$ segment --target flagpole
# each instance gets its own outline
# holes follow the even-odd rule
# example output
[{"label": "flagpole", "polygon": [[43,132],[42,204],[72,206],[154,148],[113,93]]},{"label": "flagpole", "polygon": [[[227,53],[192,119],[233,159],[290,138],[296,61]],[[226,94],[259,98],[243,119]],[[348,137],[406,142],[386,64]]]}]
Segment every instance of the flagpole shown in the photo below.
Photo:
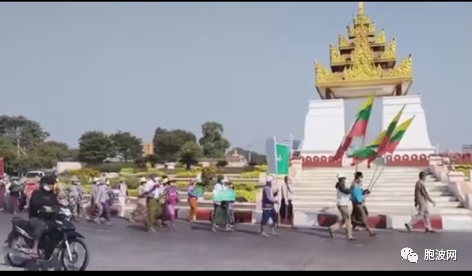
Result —
[{"label": "flagpole", "polygon": [[[363,137],[362,142],[361,148],[363,148],[365,144],[366,136],[366,134],[368,127],[370,119],[370,118],[367,120],[366,125],[366,130]],[[358,167],[360,163],[361,162],[357,162],[355,170],[356,174],[358,171]],[[371,108],[373,108],[375,101],[375,95],[374,96],[374,101],[373,99]],[[370,117],[371,114],[369,114],[369,118]],[[369,111],[372,112],[372,111],[373,110]],[[373,93],[375,94],[375,92]]]},{"label": "flagpole", "polygon": [[377,182],[386,166],[385,163],[382,167],[382,168],[377,177],[373,183],[371,187],[369,185],[369,191],[373,191],[372,190]]}]

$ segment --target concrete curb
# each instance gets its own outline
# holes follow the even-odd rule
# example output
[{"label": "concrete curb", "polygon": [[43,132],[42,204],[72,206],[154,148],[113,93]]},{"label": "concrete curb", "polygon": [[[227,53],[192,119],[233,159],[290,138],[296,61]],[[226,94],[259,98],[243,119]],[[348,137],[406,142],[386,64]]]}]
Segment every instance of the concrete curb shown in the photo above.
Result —
[{"label": "concrete curb", "polygon": [[[434,230],[455,231],[472,231],[472,216],[466,215],[431,215],[431,224]],[[339,216],[337,214],[318,212],[306,212],[294,211],[294,226],[302,228],[323,227],[328,227],[336,222]],[[410,221],[412,215],[387,215],[373,214],[368,217],[369,226],[373,229],[406,230],[404,224]],[[251,223],[255,224],[260,223],[262,215],[262,210],[253,210],[235,209],[235,218],[237,223]],[[210,221],[213,210],[212,208],[199,208],[197,215],[197,221]],[[186,220],[189,218],[190,209],[187,207],[178,206],[176,210],[176,218]],[[412,226],[414,230],[425,230],[424,223],[421,221]],[[134,206],[126,206],[126,214],[134,210]],[[282,220],[281,224],[291,224]]]},{"label": "concrete curb", "polygon": [[[464,215],[431,215],[431,225],[435,230],[456,231],[472,231],[472,216]],[[336,222],[339,216],[335,214],[316,212],[300,212],[294,211],[294,227],[328,227]],[[405,223],[409,222],[411,218],[411,215],[380,215],[374,214],[368,217],[369,226],[374,229],[405,230]],[[254,210],[252,215],[253,223],[260,223],[262,211],[258,210]],[[424,230],[425,228],[424,223],[421,221],[412,226],[414,230]]]}]

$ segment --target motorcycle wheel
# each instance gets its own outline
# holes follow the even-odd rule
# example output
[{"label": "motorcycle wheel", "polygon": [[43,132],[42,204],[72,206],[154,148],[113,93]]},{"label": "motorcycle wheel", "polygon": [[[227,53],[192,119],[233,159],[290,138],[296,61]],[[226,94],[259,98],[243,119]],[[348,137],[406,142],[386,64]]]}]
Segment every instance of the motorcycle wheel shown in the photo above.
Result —
[{"label": "motorcycle wheel", "polygon": [[[9,264],[15,267],[23,267],[27,264],[28,260],[28,259],[21,258],[20,256],[15,256],[15,253],[10,253],[10,252],[6,254],[6,259],[8,263]],[[17,249],[21,247],[28,247],[24,238],[18,235],[14,238],[8,243],[8,247],[11,249]],[[19,243],[20,245],[17,244]]]},{"label": "motorcycle wheel", "polygon": [[64,271],[85,271],[88,266],[89,262],[89,253],[88,248],[84,241],[81,239],[72,239],[74,240],[69,240],[69,244],[72,252],[71,252],[73,256],[72,257],[76,262],[79,257],[77,252],[76,252],[74,244],[80,245],[85,253],[84,260],[81,266],[80,267],[69,265],[68,252],[67,248],[65,246],[61,249],[60,260],[63,267]]}]

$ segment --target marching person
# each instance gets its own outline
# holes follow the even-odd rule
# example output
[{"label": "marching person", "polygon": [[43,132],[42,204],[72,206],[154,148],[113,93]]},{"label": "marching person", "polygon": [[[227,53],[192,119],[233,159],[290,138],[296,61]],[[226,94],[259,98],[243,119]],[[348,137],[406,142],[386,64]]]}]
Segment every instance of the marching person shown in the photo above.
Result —
[{"label": "marching person", "polygon": [[118,191],[119,213],[118,215],[120,218],[124,218],[125,217],[126,205],[126,200],[128,196],[128,191],[127,186],[124,180],[122,179],[121,179],[119,184]]},{"label": "marching person", "polygon": [[268,223],[271,218],[272,222],[271,228],[273,237],[278,235],[275,230],[278,220],[278,215],[275,209],[275,205],[277,201],[272,190],[272,186],[274,179],[272,176],[266,177],[266,184],[263,189],[262,196],[262,216],[260,228],[260,235],[266,237],[269,235],[264,232],[264,228]]},{"label": "marching person", "polygon": [[149,179],[144,186],[144,194],[146,198],[147,210],[147,224],[148,232],[157,233],[156,228],[155,230],[154,225],[159,217],[161,217],[162,213],[162,209],[161,204],[159,200],[161,196],[161,191],[155,174],[151,174]]},{"label": "marching person", "polygon": [[284,180],[284,182],[281,187],[282,194],[281,203],[280,212],[279,212],[281,220],[284,221],[288,220],[289,221],[292,228],[294,228],[293,212],[292,197],[291,181],[289,177],[285,175]]},{"label": "marching person", "polygon": [[351,188],[351,199],[353,207],[353,214],[355,214],[355,217],[359,217],[366,230],[370,236],[374,236],[377,234],[371,230],[368,221],[368,219],[364,202],[365,195],[371,194],[369,190],[362,190],[362,182],[363,176],[362,172],[355,172],[355,178],[353,184]]},{"label": "marching person", "polygon": [[[214,208],[212,218],[212,224],[211,231],[213,232],[217,232],[218,228],[222,226],[225,227],[225,231],[229,231],[233,230],[229,227],[229,221],[227,207],[228,207],[226,202],[222,202],[213,200],[214,206]],[[224,184],[225,180],[224,176],[220,175],[217,178],[217,182],[214,186],[213,193],[215,196],[215,192],[219,190],[225,190],[226,188]]]},{"label": "marching person", "polygon": [[100,180],[99,184],[97,188],[97,194],[95,200],[95,204],[98,210],[96,219],[95,220],[96,223],[100,223],[102,216],[105,220],[107,225],[111,223],[110,207],[109,205],[110,199],[109,194],[110,190],[107,184],[106,183],[106,179],[104,180]]},{"label": "marching person", "polygon": [[75,175],[71,179],[71,184],[68,188],[68,193],[69,207],[70,207],[73,218],[74,221],[78,222],[80,217],[83,215],[83,207],[82,202],[85,191],[79,180]]},{"label": "marching person", "polygon": [[188,190],[188,202],[190,209],[188,221],[195,221],[197,216],[198,210],[198,196],[195,192],[196,186],[199,180],[197,179],[193,179],[190,183]]},{"label": "marching person", "polygon": [[99,207],[95,204],[98,193],[98,187],[100,179],[95,177],[93,178],[92,179],[92,183],[91,194],[90,203],[85,207],[86,219],[89,220],[95,220],[96,216],[99,211]]},{"label": "marching person", "polygon": [[144,185],[147,181],[146,178],[142,177],[139,180],[140,185],[138,188],[138,197],[136,207],[134,211],[132,213],[130,217],[130,222],[135,223],[138,221],[142,222],[147,228],[146,220],[147,222],[146,209],[146,196],[144,190]]},{"label": "marching person", "polygon": [[19,200],[23,191],[23,186],[17,178],[12,179],[12,183],[9,188],[10,204],[13,215],[19,213]]},{"label": "marching person", "polygon": [[352,235],[352,229],[349,208],[350,203],[351,191],[346,185],[346,177],[342,174],[338,174],[337,177],[338,180],[335,187],[337,191],[337,207],[341,215],[337,222],[329,227],[329,233],[332,239],[333,237],[333,232],[337,231],[340,227],[341,228],[344,224],[346,228],[346,236],[348,240],[356,240]]},{"label": "marching person", "polygon": [[432,233],[436,232],[432,228],[430,219],[428,206],[428,202],[435,206],[435,202],[431,198],[428,193],[425,186],[425,181],[426,175],[424,172],[420,172],[418,180],[415,185],[414,197],[415,203],[415,208],[417,208],[418,212],[416,215],[414,215],[409,223],[405,223],[406,231],[410,232],[414,224],[421,220],[423,220],[426,229],[425,230],[426,233],[430,232]]},{"label": "marching person", "polygon": [[[165,208],[165,212],[164,212],[167,216],[168,222],[169,220],[170,227],[175,228],[176,210],[176,206],[179,202],[179,198],[177,189],[175,185],[175,180],[168,180],[167,178],[166,184],[167,184],[165,188],[164,189],[164,196],[165,202],[164,204]],[[164,180],[163,183],[164,185]]]},{"label": "marching person", "polygon": [[[234,205],[234,201],[229,201],[231,202],[227,202],[228,221],[228,227],[232,229],[234,226],[236,222],[235,217]],[[233,184],[228,181],[224,181],[224,183],[225,189],[230,190],[234,189],[233,188]]]}]

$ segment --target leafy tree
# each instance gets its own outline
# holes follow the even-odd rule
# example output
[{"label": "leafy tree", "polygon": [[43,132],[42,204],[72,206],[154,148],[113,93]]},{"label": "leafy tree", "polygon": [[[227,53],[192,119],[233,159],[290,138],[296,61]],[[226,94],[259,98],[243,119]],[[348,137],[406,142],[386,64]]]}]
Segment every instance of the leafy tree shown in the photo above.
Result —
[{"label": "leafy tree", "polygon": [[129,132],[122,132],[120,131],[116,133],[109,136],[113,144],[113,147],[116,155],[120,155],[124,160],[126,163],[131,159],[135,159],[141,157],[143,153],[143,147],[142,140],[133,135]]},{"label": "leafy tree", "polygon": [[139,168],[145,168],[146,166],[146,162],[144,157],[142,156],[135,158],[134,161],[135,165]]},{"label": "leafy tree", "polygon": [[212,165],[210,165],[210,166],[202,168],[201,174],[201,178],[203,186],[207,187],[211,185],[214,181],[213,180],[216,176],[218,172],[218,168]]},{"label": "leafy tree", "polygon": [[49,141],[39,144],[34,150],[27,152],[27,156],[36,156],[40,160],[42,168],[51,168],[55,166],[58,161],[72,161],[77,156],[74,156],[75,152],[70,150],[67,144],[59,142],[53,141]]},{"label": "leafy tree", "polygon": [[180,162],[186,165],[186,170],[190,170],[192,165],[194,165],[198,164],[198,159],[202,157],[203,157],[203,152],[201,148],[196,142],[192,141],[188,141],[181,147],[179,155],[180,157]]},{"label": "leafy tree", "polygon": [[196,136],[191,132],[179,129],[173,130],[168,130],[160,128],[157,128],[154,137],[153,141],[154,147],[154,151],[157,157],[159,162],[174,162],[178,160],[181,148],[185,143],[190,142],[196,142]]},{"label": "leafy tree", "polygon": [[39,144],[45,141],[45,139],[49,137],[49,133],[43,130],[41,126],[38,122],[31,120],[23,116],[12,116],[2,115],[0,118],[0,136],[4,137],[8,137],[15,140],[15,142],[19,142],[21,149],[25,151],[30,150],[37,146]]},{"label": "leafy tree", "polygon": [[79,140],[79,154],[78,156],[80,161],[89,163],[93,164],[97,164],[102,162],[112,154],[113,150],[113,144],[109,136],[104,133],[100,131],[90,131],[83,133]]},{"label": "leafy tree", "polygon": [[223,137],[224,128],[223,128],[222,124],[215,122],[207,122],[202,125],[202,136],[199,140],[199,144],[202,146],[203,150],[204,156],[210,158],[220,158],[224,157],[226,151],[230,146],[230,142]]},{"label": "leafy tree", "polygon": [[229,163],[225,160],[218,160],[216,164],[217,167],[219,168],[223,168],[227,166],[228,164]]}]

